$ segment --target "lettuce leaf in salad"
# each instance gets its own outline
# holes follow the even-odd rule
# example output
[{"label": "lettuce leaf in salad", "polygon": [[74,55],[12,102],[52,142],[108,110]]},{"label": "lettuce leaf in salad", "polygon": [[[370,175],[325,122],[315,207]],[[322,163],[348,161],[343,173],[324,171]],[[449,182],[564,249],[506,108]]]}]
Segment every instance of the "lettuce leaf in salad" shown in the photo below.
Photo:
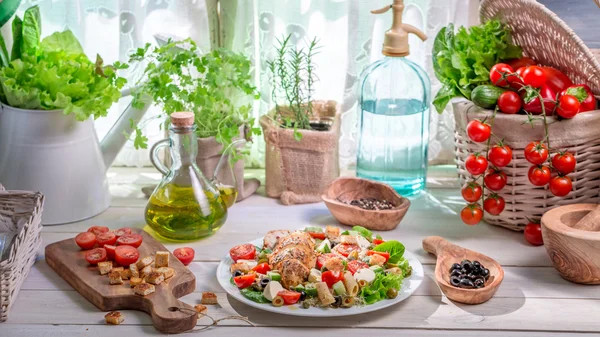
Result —
[{"label": "lettuce leaf in salad", "polygon": [[372,241],[372,237],[373,235],[372,231],[369,230],[361,226],[355,226],[351,229],[354,231],[358,232],[358,234],[364,237],[370,241]]},{"label": "lettuce leaf in salad", "polygon": [[387,293],[390,288],[393,288],[399,291],[401,287],[404,276],[396,274],[388,273],[377,273],[375,280],[371,284],[367,286],[362,288],[359,294],[363,299],[366,304],[372,304],[377,302],[388,298]]},{"label": "lettuce leaf in salad", "polygon": [[373,248],[374,251],[385,252],[390,253],[390,258],[388,259],[388,263],[393,264],[398,264],[403,259],[403,255],[405,251],[405,246],[398,241],[394,240],[390,240],[378,245]]}]

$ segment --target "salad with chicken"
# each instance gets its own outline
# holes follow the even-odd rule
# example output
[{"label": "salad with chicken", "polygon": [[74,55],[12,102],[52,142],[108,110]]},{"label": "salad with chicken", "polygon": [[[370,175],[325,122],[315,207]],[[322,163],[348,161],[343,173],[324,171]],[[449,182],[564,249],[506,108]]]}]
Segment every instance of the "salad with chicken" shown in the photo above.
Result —
[{"label": "salad with chicken", "polygon": [[367,305],[396,297],[401,288],[403,280],[411,275],[412,269],[404,255],[405,249],[403,244],[395,240],[385,241],[378,235],[374,236],[370,230],[357,226],[343,232],[339,227],[328,226],[324,229],[320,227],[308,227],[299,231],[279,230],[270,231],[264,236],[262,248],[249,243],[236,246],[230,249],[230,257],[234,262],[230,265],[231,282],[239,288],[243,296],[255,302],[278,306],[300,304],[303,308],[318,307],[350,307],[358,305]]}]

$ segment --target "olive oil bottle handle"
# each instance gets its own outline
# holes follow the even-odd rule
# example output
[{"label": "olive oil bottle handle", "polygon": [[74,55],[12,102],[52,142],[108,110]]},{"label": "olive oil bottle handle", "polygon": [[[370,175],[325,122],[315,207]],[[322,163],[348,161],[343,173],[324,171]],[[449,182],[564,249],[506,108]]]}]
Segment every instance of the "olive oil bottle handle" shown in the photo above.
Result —
[{"label": "olive oil bottle handle", "polygon": [[171,142],[170,139],[163,139],[153,145],[150,151],[150,160],[151,162],[156,168],[159,171],[164,175],[168,175],[170,170],[159,160],[158,155],[159,150],[163,147],[169,147]]}]

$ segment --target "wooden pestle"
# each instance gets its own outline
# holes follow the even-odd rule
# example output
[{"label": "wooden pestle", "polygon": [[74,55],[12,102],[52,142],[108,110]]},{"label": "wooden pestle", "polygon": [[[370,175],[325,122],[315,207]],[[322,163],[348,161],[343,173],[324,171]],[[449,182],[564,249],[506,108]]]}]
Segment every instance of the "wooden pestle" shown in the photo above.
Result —
[{"label": "wooden pestle", "polygon": [[596,208],[591,211],[576,223],[571,227],[579,230],[590,231],[596,231],[600,232],[600,203]]}]

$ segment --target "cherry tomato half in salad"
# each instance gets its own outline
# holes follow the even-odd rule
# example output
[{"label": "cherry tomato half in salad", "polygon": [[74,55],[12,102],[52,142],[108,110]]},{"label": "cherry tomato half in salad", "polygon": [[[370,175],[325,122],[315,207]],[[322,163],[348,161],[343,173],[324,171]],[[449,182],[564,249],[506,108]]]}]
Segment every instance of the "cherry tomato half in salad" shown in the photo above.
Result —
[{"label": "cherry tomato half in salad", "polygon": [[115,245],[104,245],[104,248],[107,252],[107,259],[112,261],[115,259],[115,255],[116,247]]},{"label": "cherry tomato half in salad", "polygon": [[82,232],[84,233],[79,233],[75,238],[76,243],[81,249],[85,250],[93,248],[96,243],[96,235],[90,232]]},{"label": "cherry tomato half in salad", "polygon": [[[178,248],[174,250],[173,254],[180,262],[186,266],[190,264],[193,260],[195,255],[195,251],[192,248],[188,247],[181,247],[183,248]],[[254,257],[250,258],[253,259]]]},{"label": "cherry tomato half in salad", "polygon": [[137,234],[126,234],[124,235],[119,237],[116,241],[117,245],[128,245],[137,248],[142,244],[143,237],[141,235]]},{"label": "cherry tomato half in salad", "polygon": [[104,226],[92,226],[86,231],[97,235],[101,233],[105,233],[109,231],[109,228]]},{"label": "cherry tomato half in salad", "polygon": [[293,291],[288,290],[284,290],[277,293],[277,296],[280,296],[283,300],[285,305],[290,305],[294,304],[298,302],[301,296],[301,293]]},{"label": "cherry tomato half in salad", "polygon": [[378,255],[379,255],[385,258],[385,263],[386,261],[386,264],[390,257],[390,254],[387,252],[382,252],[370,250],[368,251],[367,252],[367,256]]},{"label": "cherry tomato half in salad", "polygon": [[351,272],[353,276],[358,270],[365,269],[369,268],[368,264],[362,261],[358,260],[352,260],[347,263],[347,267],[350,272]]},{"label": "cherry tomato half in salad", "polygon": [[338,271],[326,271],[322,273],[322,281],[326,283],[329,288],[330,288],[336,283],[343,280],[344,278],[343,273],[342,273]]},{"label": "cherry tomato half in salad", "polygon": [[311,237],[315,239],[324,240],[326,236],[325,237],[325,233],[313,232],[308,232],[308,233]]},{"label": "cherry tomato half in salad", "polygon": [[242,244],[234,247],[230,249],[230,256],[234,262],[236,262],[241,259],[244,260],[251,260],[255,258],[256,252],[256,247],[252,244],[247,243],[249,244]]},{"label": "cherry tomato half in salad", "polygon": [[317,261],[316,266],[317,264],[317,269],[322,269],[326,261],[332,258],[340,258],[337,254],[333,253],[325,253],[327,254],[322,254],[317,257]]},{"label": "cherry tomato half in salad", "polygon": [[100,262],[106,261],[107,257],[107,253],[105,249],[103,248],[96,248],[86,252],[85,257],[86,261],[92,265],[95,265]]},{"label": "cherry tomato half in salad", "polygon": [[124,266],[128,266],[136,262],[139,258],[139,251],[135,247],[127,245],[124,245],[115,247],[115,261],[120,265]]},{"label": "cherry tomato half in salad", "polygon": [[335,246],[334,250],[345,257],[347,257],[354,251],[359,251],[360,249],[361,248],[357,245],[351,244],[340,244],[336,246]]},{"label": "cherry tomato half in salad", "polygon": [[106,245],[115,245],[117,238],[115,234],[111,232],[104,232],[106,233],[101,233],[97,235],[96,236],[96,240],[99,246],[103,247]]},{"label": "cherry tomato half in salad", "polygon": [[271,270],[271,268],[268,263],[263,263],[259,264],[251,269],[254,271],[260,274],[267,274],[267,272]]},{"label": "cherry tomato half in salad", "polygon": [[127,234],[131,234],[132,232],[131,228],[125,227],[124,228],[120,228],[114,231],[114,233],[116,236],[117,237],[123,236]]},{"label": "cherry tomato half in salad", "polygon": [[256,274],[247,274],[249,275],[244,275],[236,277],[233,279],[236,286],[241,289],[247,288],[251,286],[255,280]]},{"label": "cherry tomato half in salad", "polygon": [[374,238],[372,242],[374,245],[378,245],[381,244],[385,242],[383,239],[379,239],[375,238],[375,240]]}]

